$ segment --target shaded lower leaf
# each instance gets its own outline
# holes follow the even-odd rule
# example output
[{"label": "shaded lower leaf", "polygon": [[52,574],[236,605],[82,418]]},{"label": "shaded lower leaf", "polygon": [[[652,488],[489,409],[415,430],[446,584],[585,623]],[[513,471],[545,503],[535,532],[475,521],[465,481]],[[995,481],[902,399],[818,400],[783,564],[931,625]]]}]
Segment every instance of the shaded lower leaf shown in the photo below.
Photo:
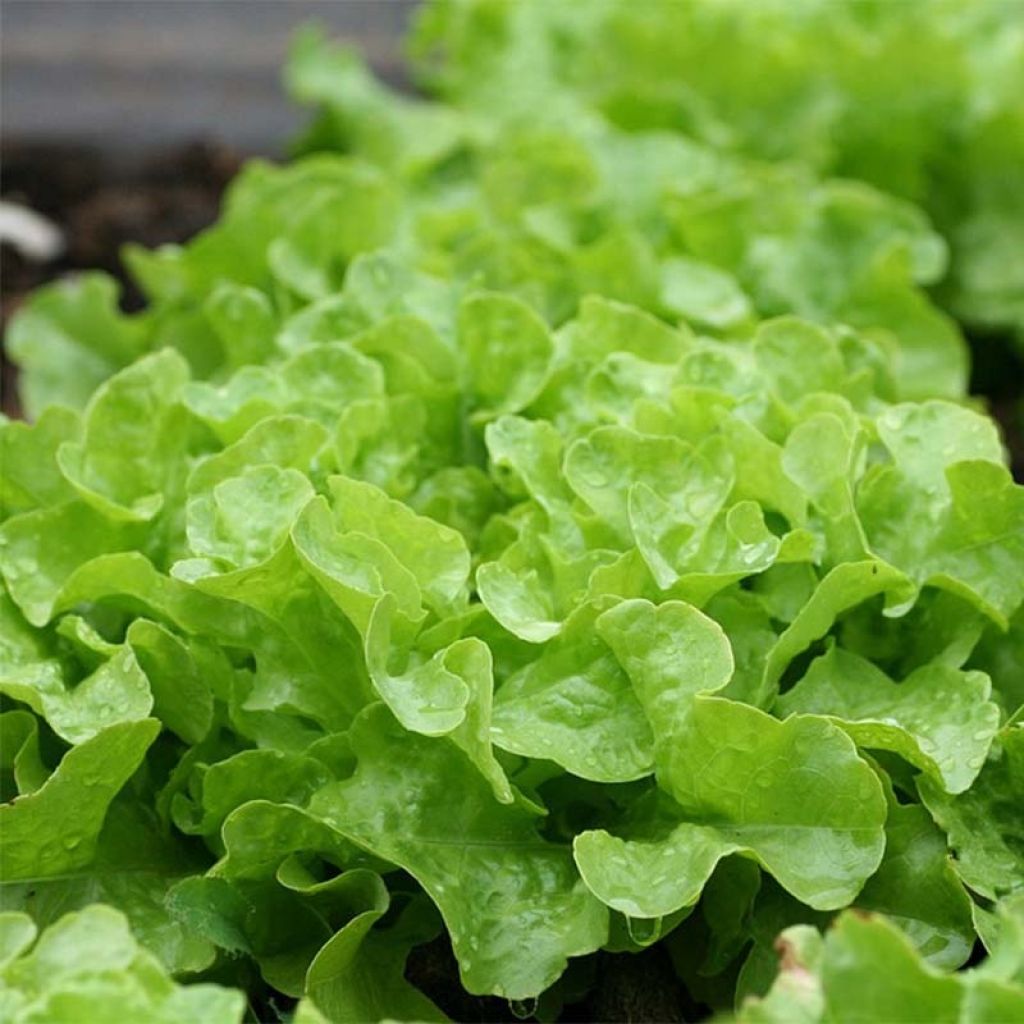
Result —
[{"label": "shaded lower leaf", "polygon": [[21,882],[5,881],[0,888],[0,905],[5,909],[27,911],[41,928],[49,926],[64,914],[101,901],[124,914],[137,938],[171,973],[196,972],[211,966],[215,952],[211,943],[198,932],[181,924],[169,914],[163,902],[169,886],[185,876],[203,870],[208,862],[176,840],[162,834],[158,824],[133,803],[122,798],[114,801],[103,825],[94,858],[86,865],[48,879],[35,878]]},{"label": "shaded lower leaf", "polygon": [[50,877],[80,868],[90,863],[95,853],[97,840],[111,801],[135,771],[159,731],[159,723],[151,718],[111,726],[67,752],[54,772],[38,790],[0,807],[0,859],[3,863],[5,881]]},{"label": "shaded lower leaf", "polygon": [[[400,731],[382,706],[368,709],[355,723],[352,740],[359,764],[353,779],[326,787],[315,798],[310,808],[341,834],[413,874],[438,906],[450,932],[464,986],[471,992],[500,994],[512,999],[536,996],[560,975],[568,958],[596,950],[607,937],[607,910],[590,895],[576,873],[569,849],[540,839],[530,815],[516,807],[497,804],[487,783],[467,769],[466,757],[451,744]],[[452,800],[452,786],[457,787],[458,799]]]},{"label": "shaded lower leaf", "polygon": [[1024,888],[1024,816],[1020,813],[1024,802],[1024,727],[1018,725],[1005,728],[998,736],[986,763],[974,784],[967,792],[955,796],[944,792],[927,777],[918,779],[918,789],[924,803],[940,827],[946,832],[949,846],[955,853],[955,866],[959,875],[970,888],[990,899]]},{"label": "shaded lower leaf", "polygon": [[[152,955],[138,945],[125,917],[111,907],[95,904],[60,918],[43,932],[30,950],[11,960],[0,971],[0,983],[6,1019],[13,1024],[34,1024],[41,1021],[92,1021],[120,1019],[159,1023],[188,1020],[206,1024],[240,1024],[246,1003],[243,993],[212,984],[179,986],[170,979]],[[9,917],[2,925],[18,925]]]},{"label": "shaded lower leaf", "polygon": [[794,620],[782,634],[769,652],[764,668],[758,703],[765,699],[770,703],[778,691],[778,685],[789,663],[813,643],[827,634],[840,615],[869,598],[885,593],[888,603],[898,604],[915,596],[915,589],[909,579],[897,570],[879,561],[868,560],[841,564],[827,574]]},{"label": "shaded lower leaf", "polygon": [[883,913],[897,924],[929,963],[946,970],[959,968],[970,955],[975,939],[970,899],[950,862],[942,835],[931,821],[926,810],[918,805],[890,805],[886,829],[886,851],[878,870],[867,882],[855,902],[856,907]]},{"label": "shaded lower leaf", "polygon": [[355,916],[321,948],[307,971],[305,986],[307,996],[328,1019],[339,1024],[379,1020],[430,1022],[449,1019],[429,999],[404,979],[405,964],[411,947],[431,936],[418,919],[420,909],[416,903],[410,904],[396,923],[385,929],[375,927],[388,907],[387,892],[383,890],[379,901]]}]

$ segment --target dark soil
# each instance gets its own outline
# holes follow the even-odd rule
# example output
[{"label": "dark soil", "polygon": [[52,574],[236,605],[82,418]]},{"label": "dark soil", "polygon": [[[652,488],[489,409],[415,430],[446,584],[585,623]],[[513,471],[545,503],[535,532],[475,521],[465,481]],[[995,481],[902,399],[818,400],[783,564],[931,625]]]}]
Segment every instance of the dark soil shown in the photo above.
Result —
[{"label": "dark soil", "polygon": [[468,1024],[500,1024],[514,1020],[507,1001],[493,997],[479,997],[467,993],[458,982],[458,966],[446,932],[428,943],[413,948],[410,953],[405,972],[407,980],[434,1001],[452,1020]]},{"label": "dark soil", "polygon": [[968,333],[972,354],[971,393],[986,398],[990,413],[1001,425],[1010,456],[1015,479],[1024,483],[1024,350],[1006,335],[981,335]]},{"label": "dark soil", "polygon": [[[602,952],[584,961],[573,961],[553,1002],[546,1004],[548,993],[539,1003],[513,1003],[493,997],[478,997],[466,993],[458,982],[458,967],[446,933],[411,951],[406,970],[406,978],[435,1002],[452,1020],[468,1024],[497,1024],[551,1020],[572,1024],[635,1022],[677,1022],[702,1020],[708,1016],[708,1008],[693,1002],[673,967],[670,957],[663,946],[657,945],[635,954],[614,954]],[[573,972],[583,976],[573,980]]]}]

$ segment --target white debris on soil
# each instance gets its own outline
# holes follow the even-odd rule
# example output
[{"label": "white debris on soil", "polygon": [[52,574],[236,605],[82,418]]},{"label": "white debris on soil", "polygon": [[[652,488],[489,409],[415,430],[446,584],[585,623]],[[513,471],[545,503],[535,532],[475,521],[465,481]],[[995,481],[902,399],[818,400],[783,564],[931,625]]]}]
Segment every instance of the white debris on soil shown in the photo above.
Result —
[{"label": "white debris on soil", "polygon": [[37,212],[25,206],[0,200],[0,243],[10,243],[25,259],[35,262],[47,262],[54,259],[63,252],[65,245],[63,234],[57,226]]}]

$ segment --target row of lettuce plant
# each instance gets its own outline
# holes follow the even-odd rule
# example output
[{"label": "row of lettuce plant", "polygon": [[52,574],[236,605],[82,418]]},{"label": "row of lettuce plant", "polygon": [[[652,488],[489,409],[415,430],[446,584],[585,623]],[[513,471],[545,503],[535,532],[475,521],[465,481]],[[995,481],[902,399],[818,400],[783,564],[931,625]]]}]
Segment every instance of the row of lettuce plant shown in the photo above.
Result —
[{"label": "row of lettuce plant", "polygon": [[[813,161],[792,141],[782,162],[750,127],[749,146],[715,134],[734,97],[695,80],[686,121],[657,120],[675,94],[642,45],[607,78],[596,41],[627,17],[622,5],[431,5],[414,37],[434,98],[399,96],[313,30],[297,38],[286,77],[293,94],[319,111],[291,163],[251,162],[230,189],[219,222],[184,246],[126,253],[148,308],[123,315],[111,280],[90,274],[36,293],[7,332],[31,422],[0,423],[0,765],[2,769],[0,1003],[8,1020],[106,1019],[237,1021],[297,1002],[295,1021],[436,1020],[445,1012],[405,978],[409,950],[446,934],[466,992],[504,997],[548,1020],[586,989],[598,950],[629,956],[661,943],[695,1002],[749,1020],[850,1020],[867,1005],[877,1019],[1006,1020],[1024,1013],[1024,728],[1024,490],[1011,479],[997,427],[966,394],[967,352],[959,328],[928,289],[979,302],[955,231],[946,239],[912,203],[846,177],[848,160]],[[691,6],[664,6],[665,33]]]}]

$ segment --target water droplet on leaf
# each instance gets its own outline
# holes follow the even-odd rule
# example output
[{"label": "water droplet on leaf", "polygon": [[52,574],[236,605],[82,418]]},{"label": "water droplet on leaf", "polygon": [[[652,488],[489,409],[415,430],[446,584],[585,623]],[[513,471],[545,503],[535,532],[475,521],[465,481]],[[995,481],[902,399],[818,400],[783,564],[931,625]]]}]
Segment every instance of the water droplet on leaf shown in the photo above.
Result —
[{"label": "water droplet on leaf", "polygon": [[538,1003],[537,998],[533,997],[525,1000],[509,1000],[509,1009],[513,1016],[518,1020],[527,1020],[535,1014]]}]

